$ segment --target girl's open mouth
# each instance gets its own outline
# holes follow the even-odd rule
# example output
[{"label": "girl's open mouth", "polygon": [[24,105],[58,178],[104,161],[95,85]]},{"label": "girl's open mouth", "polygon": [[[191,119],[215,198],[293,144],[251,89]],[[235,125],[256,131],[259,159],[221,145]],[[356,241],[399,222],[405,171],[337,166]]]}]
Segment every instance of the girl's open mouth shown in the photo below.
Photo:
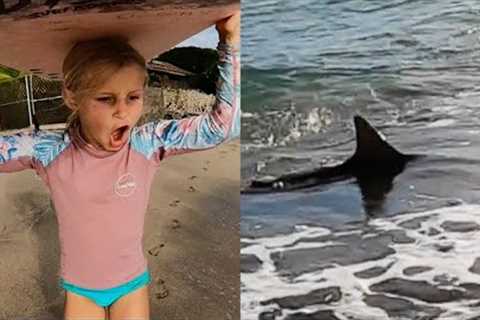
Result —
[{"label": "girl's open mouth", "polygon": [[121,147],[126,141],[128,137],[129,127],[128,125],[125,125],[118,128],[113,131],[110,137],[110,142],[112,147],[117,148]]}]

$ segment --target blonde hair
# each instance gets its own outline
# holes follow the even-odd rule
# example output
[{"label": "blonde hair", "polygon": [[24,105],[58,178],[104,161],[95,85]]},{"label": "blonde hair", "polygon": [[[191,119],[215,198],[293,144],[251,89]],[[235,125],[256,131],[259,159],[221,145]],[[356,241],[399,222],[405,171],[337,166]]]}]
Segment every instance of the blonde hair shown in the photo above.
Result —
[{"label": "blonde hair", "polygon": [[[131,65],[137,65],[145,72],[145,79],[144,86],[148,85],[148,74],[144,57],[135,49],[130,45],[126,39],[119,37],[108,37],[79,42],[73,46],[64,59],[62,68],[63,76],[63,82],[62,93],[65,100],[65,94],[64,89],[67,89],[73,93],[75,104],[80,105],[105,83],[113,74],[123,67]],[[78,109],[74,109],[67,120],[67,129],[71,127],[79,124]]]}]

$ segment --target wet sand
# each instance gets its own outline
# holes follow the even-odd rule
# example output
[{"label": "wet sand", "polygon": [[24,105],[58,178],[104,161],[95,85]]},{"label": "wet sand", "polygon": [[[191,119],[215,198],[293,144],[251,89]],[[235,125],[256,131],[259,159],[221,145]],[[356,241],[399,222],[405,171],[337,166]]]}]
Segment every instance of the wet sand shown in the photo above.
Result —
[{"label": "wet sand", "polygon": [[[238,140],[211,150],[183,155],[167,159],[157,172],[152,188],[145,223],[144,250],[152,277],[150,288],[151,319],[239,319],[239,178],[240,146]],[[64,292],[58,285],[59,251],[57,224],[46,189],[32,170],[0,175],[0,285],[0,319],[62,319]]]}]

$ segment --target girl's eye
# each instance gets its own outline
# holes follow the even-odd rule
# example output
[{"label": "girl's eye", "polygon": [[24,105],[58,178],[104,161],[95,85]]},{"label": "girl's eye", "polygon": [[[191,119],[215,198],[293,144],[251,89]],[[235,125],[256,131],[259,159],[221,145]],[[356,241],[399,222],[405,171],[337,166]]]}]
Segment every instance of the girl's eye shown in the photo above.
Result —
[{"label": "girl's eye", "polygon": [[130,99],[132,100],[136,100],[140,99],[140,96],[131,96]]},{"label": "girl's eye", "polygon": [[97,98],[97,101],[104,102],[109,102],[113,101],[113,98],[111,97],[101,97]]}]

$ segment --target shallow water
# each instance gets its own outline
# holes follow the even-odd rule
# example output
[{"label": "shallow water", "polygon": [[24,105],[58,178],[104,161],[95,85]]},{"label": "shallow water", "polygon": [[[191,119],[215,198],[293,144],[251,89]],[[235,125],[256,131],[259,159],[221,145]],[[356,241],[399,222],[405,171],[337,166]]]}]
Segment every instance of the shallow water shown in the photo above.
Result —
[{"label": "shallow water", "polygon": [[[444,1],[440,4],[426,1],[396,1],[387,5],[381,1],[303,1],[293,4],[283,1],[243,2],[243,74],[242,106],[244,113],[242,120],[242,182],[245,186],[252,177],[273,176],[337,164],[350,156],[355,148],[352,116],[360,113],[384,134],[389,142],[404,153],[427,155],[427,160],[411,164],[415,171],[405,173],[395,178],[392,193],[398,192],[409,200],[417,194],[475,200],[477,168],[480,152],[478,99],[480,91],[475,79],[480,69],[480,37],[478,23],[480,4],[474,1]],[[265,213],[263,207],[269,208],[268,212],[304,212],[335,201],[330,199],[341,196],[345,200],[336,211],[355,211],[361,201],[355,181],[348,181],[332,186],[283,196],[243,197],[243,217],[257,217]],[[385,213],[390,214],[410,208],[395,201],[394,209],[385,208]],[[351,212],[355,219],[362,216],[364,212]],[[346,204],[346,196],[358,205]]]}]

